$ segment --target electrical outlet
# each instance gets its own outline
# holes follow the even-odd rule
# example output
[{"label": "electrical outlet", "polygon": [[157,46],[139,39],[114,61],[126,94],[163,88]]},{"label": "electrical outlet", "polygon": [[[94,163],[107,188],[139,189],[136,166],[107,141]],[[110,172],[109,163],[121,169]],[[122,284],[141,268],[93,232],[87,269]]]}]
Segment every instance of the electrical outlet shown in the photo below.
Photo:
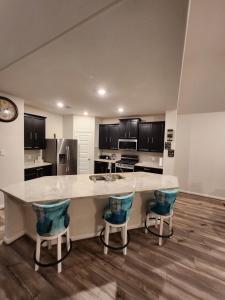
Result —
[{"label": "electrical outlet", "polygon": [[102,225],[98,225],[97,228],[97,234],[99,234],[103,228],[103,226]]},{"label": "electrical outlet", "polygon": [[0,155],[1,157],[5,157],[6,156],[6,152],[5,149],[0,149]]}]

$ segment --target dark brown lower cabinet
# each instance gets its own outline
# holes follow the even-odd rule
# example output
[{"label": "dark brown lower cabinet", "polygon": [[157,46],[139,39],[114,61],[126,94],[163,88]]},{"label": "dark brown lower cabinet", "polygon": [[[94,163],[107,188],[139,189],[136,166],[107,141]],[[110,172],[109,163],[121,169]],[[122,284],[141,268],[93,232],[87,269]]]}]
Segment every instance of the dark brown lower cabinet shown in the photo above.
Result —
[{"label": "dark brown lower cabinet", "polygon": [[139,166],[135,166],[135,172],[146,172],[159,174],[163,174],[163,169],[157,168],[145,167]]},{"label": "dark brown lower cabinet", "polygon": [[[96,174],[103,173],[110,173],[109,164],[108,162],[95,161],[94,169],[94,173]],[[111,166],[111,172],[114,173],[115,173],[115,163],[112,163]]]},{"label": "dark brown lower cabinet", "polygon": [[25,181],[41,177],[46,176],[51,176],[52,174],[52,167],[50,164],[49,166],[45,166],[33,168],[25,169],[24,172],[24,177]]}]

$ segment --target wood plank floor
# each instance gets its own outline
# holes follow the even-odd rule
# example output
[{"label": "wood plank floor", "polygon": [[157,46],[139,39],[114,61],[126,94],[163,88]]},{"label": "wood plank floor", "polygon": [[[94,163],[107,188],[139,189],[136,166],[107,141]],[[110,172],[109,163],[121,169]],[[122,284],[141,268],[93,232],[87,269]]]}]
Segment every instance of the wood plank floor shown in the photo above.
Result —
[{"label": "wood plank floor", "polygon": [[[121,253],[110,252],[108,256],[103,256],[103,248],[98,238],[77,241],[73,243],[73,249],[70,256],[64,261],[62,274],[58,275],[55,268],[42,269],[38,272],[34,272],[32,257],[35,243],[25,236],[8,246],[3,244],[0,247],[0,299],[99,299],[181,299],[185,300],[194,299],[225,299],[225,203],[219,200],[199,197],[181,193],[175,205],[174,230],[174,236],[165,242],[162,247],[157,246],[157,239],[153,236],[144,234],[143,229],[130,230],[131,242],[128,249],[128,254],[125,258]],[[54,246],[50,253],[43,249],[44,259],[52,259],[55,254]],[[0,228],[3,228],[3,213],[0,212]],[[117,241],[120,237],[115,233],[112,238]]]}]

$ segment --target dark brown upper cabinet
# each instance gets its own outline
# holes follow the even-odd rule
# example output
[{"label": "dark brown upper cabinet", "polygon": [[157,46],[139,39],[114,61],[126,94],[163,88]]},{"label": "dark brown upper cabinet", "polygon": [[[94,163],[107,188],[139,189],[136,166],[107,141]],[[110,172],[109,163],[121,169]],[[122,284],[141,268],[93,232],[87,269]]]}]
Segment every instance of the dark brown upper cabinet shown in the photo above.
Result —
[{"label": "dark brown upper cabinet", "polygon": [[119,124],[100,124],[99,127],[99,148],[102,149],[118,149],[119,130]]},{"label": "dark brown upper cabinet", "polygon": [[133,119],[120,119],[119,130],[119,138],[122,139],[138,139],[139,128],[138,124],[139,125],[140,120],[139,118],[135,118]]},{"label": "dark brown upper cabinet", "polygon": [[163,152],[164,148],[164,138],[165,126],[165,122],[142,122],[140,123],[139,124],[139,134],[138,149],[139,151],[154,152]]},{"label": "dark brown upper cabinet", "polygon": [[24,149],[44,149],[45,147],[45,117],[38,116],[30,114],[24,114]]}]

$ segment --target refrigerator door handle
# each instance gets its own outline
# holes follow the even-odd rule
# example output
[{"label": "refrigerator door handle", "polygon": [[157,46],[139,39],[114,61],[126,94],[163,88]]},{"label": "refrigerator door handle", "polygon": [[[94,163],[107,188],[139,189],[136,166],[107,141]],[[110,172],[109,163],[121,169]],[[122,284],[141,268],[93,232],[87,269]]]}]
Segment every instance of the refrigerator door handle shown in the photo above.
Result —
[{"label": "refrigerator door handle", "polygon": [[69,150],[70,150],[68,145],[67,147],[66,145],[66,173],[70,172],[69,171],[70,157],[70,155]]},{"label": "refrigerator door handle", "polygon": [[68,171],[68,146],[66,146],[66,174]]},{"label": "refrigerator door handle", "polygon": [[67,169],[69,173],[70,171],[70,147],[68,146],[67,145],[68,149],[68,161],[67,159],[68,163],[68,169]]}]

